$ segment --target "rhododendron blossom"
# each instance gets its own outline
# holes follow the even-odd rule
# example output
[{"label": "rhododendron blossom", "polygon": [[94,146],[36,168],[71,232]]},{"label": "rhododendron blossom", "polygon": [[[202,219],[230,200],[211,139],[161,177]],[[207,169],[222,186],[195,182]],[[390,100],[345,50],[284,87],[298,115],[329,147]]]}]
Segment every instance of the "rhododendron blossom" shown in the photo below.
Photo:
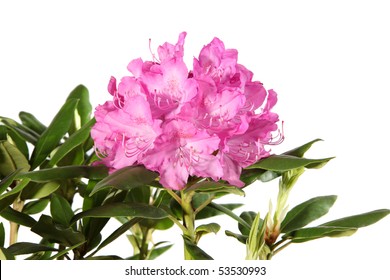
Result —
[{"label": "rhododendron blossom", "polygon": [[[239,187],[245,186],[240,177],[242,169],[269,155],[269,151],[265,146],[279,143],[284,137],[278,130],[278,114],[271,112],[278,99],[273,90],[267,91],[259,81],[252,81],[253,73],[243,66],[237,63],[238,51],[234,49],[226,49],[222,41],[215,38],[201,50],[198,58],[194,58],[193,70],[189,70],[183,60],[186,33],[182,32],[176,45],[165,43],[158,48],[158,58],[153,56],[152,61],[144,61],[140,58],[135,59],[127,65],[132,76],[123,77],[118,85],[114,76],[109,80],[108,91],[113,97],[111,101],[97,107],[95,113],[96,123],[92,130],[92,137],[95,142],[95,148],[101,159],[98,163],[104,164],[114,171],[126,166],[143,165],[148,169],[158,172],[160,176],[160,182],[164,187],[177,190],[184,189],[190,177],[209,178],[216,181],[221,179]],[[274,132],[279,139],[275,139]]]}]

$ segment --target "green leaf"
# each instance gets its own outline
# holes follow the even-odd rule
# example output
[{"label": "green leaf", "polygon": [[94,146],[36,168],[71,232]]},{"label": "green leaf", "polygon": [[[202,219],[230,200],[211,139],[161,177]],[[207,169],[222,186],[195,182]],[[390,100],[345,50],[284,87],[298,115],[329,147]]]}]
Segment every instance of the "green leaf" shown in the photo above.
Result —
[{"label": "green leaf", "polygon": [[225,234],[230,237],[236,238],[238,241],[244,244],[246,244],[248,236],[247,235],[237,234],[232,232],[228,230],[225,230]]},{"label": "green leaf", "polygon": [[0,260],[15,260],[15,258],[12,254],[8,252],[8,249],[0,247]]},{"label": "green leaf", "polygon": [[33,227],[36,223],[35,219],[34,219],[30,216],[21,212],[17,211],[10,207],[8,207],[6,208],[0,212],[0,215],[7,220],[30,228],[31,227]]},{"label": "green leaf", "polygon": [[49,199],[45,198],[44,198],[36,200],[32,201],[31,201],[25,204],[22,211],[24,214],[31,215],[37,214],[45,210],[49,202]]},{"label": "green leaf", "polygon": [[0,196],[0,201],[1,201],[6,198],[15,195],[13,194],[17,194],[23,190],[27,185],[30,181],[30,179],[29,178],[25,178],[18,182],[17,185],[10,191],[5,193]]},{"label": "green leaf", "polygon": [[158,174],[147,169],[141,166],[128,166],[116,171],[105,178],[98,183],[92,191],[90,195],[92,195],[102,189],[109,187],[111,187],[122,190],[129,190],[137,187],[144,186],[151,182],[158,177]]},{"label": "green leaf", "polygon": [[198,240],[204,235],[209,233],[213,233],[217,234],[221,227],[219,224],[215,223],[208,223],[210,224],[206,224],[198,226],[195,231]]},{"label": "green leaf", "polygon": [[235,186],[218,182],[208,181],[203,181],[198,183],[197,183],[188,188],[184,190],[186,192],[195,191],[198,193],[210,193],[214,194],[221,193],[226,193],[235,194],[239,195],[244,196],[245,194],[243,190]]},{"label": "green leaf", "polygon": [[[212,207],[208,206],[207,206],[199,212],[196,216],[196,220],[204,219],[224,214],[224,213]],[[225,209],[231,211],[242,206],[244,204],[236,203],[231,203],[227,204],[218,204],[221,206]]]},{"label": "green leaf", "polygon": [[[0,139],[3,140],[7,140],[14,144],[24,156],[26,159],[29,158],[29,152],[27,144],[26,139],[23,138],[18,132],[11,128],[3,126],[0,126],[5,133],[7,135],[2,135],[5,136]],[[4,130],[5,128],[5,132]]]},{"label": "green leaf", "polygon": [[380,209],[378,210],[377,210],[365,213],[347,217],[335,220],[322,224],[321,226],[325,226],[346,227],[359,228],[368,226],[373,224],[390,214],[390,210],[388,209]]},{"label": "green leaf", "polygon": [[30,164],[29,166],[28,161],[23,154],[18,148],[9,142],[7,141],[0,141],[0,176],[7,176],[15,171],[15,170],[20,169],[23,171],[28,171],[30,168]]},{"label": "green leaf", "polygon": [[79,100],[77,99],[68,99],[56,115],[50,124],[38,140],[32,154],[31,159],[31,169],[33,170],[41,164],[57,146],[62,138],[67,132],[72,122],[74,117],[74,113]]},{"label": "green leaf", "polygon": [[18,255],[31,254],[39,252],[54,251],[58,251],[58,250],[52,247],[46,246],[41,244],[37,244],[28,242],[17,242],[19,243],[15,243],[8,247],[8,252],[9,252],[15,256]]},{"label": "green leaf", "polygon": [[171,244],[169,245],[168,245],[156,248],[153,248],[150,253],[149,256],[148,260],[154,260],[161,255],[170,249],[173,245]]},{"label": "green leaf", "polygon": [[246,168],[249,169],[258,168],[278,172],[283,172],[294,169],[302,167],[311,168],[320,168],[334,157],[329,158],[319,159],[309,159],[303,158],[287,155],[272,155],[272,156],[265,158],[250,166]]},{"label": "green leaf", "polygon": [[75,150],[75,148],[85,143],[85,142],[89,137],[91,129],[95,122],[95,119],[92,119],[84,125],[70,136],[55,152],[52,156],[49,162],[49,166],[53,166],[55,165],[62,159],[71,152]]},{"label": "green leaf", "polygon": [[[22,200],[33,199],[38,199],[43,198],[48,196],[54,192],[61,186],[60,182],[56,181],[51,181],[53,182],[41,183],[35,183],[33,182],[28,185],[23,191],[21,195]],[[29,178],[24,178],[29,180],[31,179]]]},{"label": "green leaf", "polygon": [[70,222],[74,215],[74,214],[71,207],[69,203],[65,198],[54,193],[52,195],[51,193],[50,204],[50,211],[54,222],[57,223],[61,224],[67,227],[68,226],[70,225]]},{"label": "green leaf", "polygon": [[288,212],[284,220],[282,221],[280,231],[284,233],[298,229],[304,227],[304,226],[328,213],[329,210],[333,205],[337,198],[338,197],[333,195],[331,196],[326,196],[316,197],[306,201],[296,206]]},{"label": "green leaf", "polygon": [[184,242],[185,251],[190,255],[193,260],[213,260],[213,258],[205,252],[195,244],[189,240],[186,236],[183,236]]},{"label": "green leaf", "polygon": [[89,121],[90,119],[91,114],[92,110],[92,105],[90,104],[89,97],[89,92],[87,88],[83,85],[78,85],[69,95],[67,99],[67,101],[74,99],[80,100],[79,101],[75,110],[76,115],[71,126],[69,130],[70,134],[72,134]]},{"label": "green leaf", "polygon": [[92,256],[94,255],[103,248],[115,240],[127,231],[133,226],[143,219],[140,218],[134,218],[125,223],[117,229],[101,243],[98,247],[90,256]]},{"label": "green leaf", "polygon": [[321,238],[326,237],[336,237],[349,236],[353,234],[357,231],[357,228],[351,227],[324,226],[319,226],[317,227],[312,227],[299,229],[291,232],[286,233],[282,238],[285,239],[290,239],[294,243],[301,243]]},{"label": "green leaf", "polygon": [[16,176],[23,170],[19,169],[11,173],[0,181],[0,194],[2,194],[8,188],[9,188],[16,178]]},{"label": "green leaf", "polygon": [[[252,211],[245,211],[240,214],[240,218],[242,218],[246,223],[252,227],[252,225],[257,215],[258,214]],[[249,236],[251,230],[241,224],[239,222],[238,227],[241,233],[245,236]],[[263,220],[261,218],[259,221],[259,228],[262,227],[263,224]]]},{"label": "green leaf", "polygon": [[283,153],[284,155],[288,155],[298,157],[303,157],[306,152],[310,149],[313,144],[319,141],[324,141],[321,139],[316,139],[314,140],[309,142],[301,146]]},{"label": "green leaf", "polygon": [[0,121],[5,124],[8,128],[16,133],[22,137],[26,141],[32,143],[34,146],[38,140],[40,136],[39,134],[27,127],[9,118],[1,117],[0,115]]},{"label": "green leaf", "polygon": [[4,247],[5,241],[5,231],[4,226],[2,222],[0,222],[0,247]]},{"label": "green leaf", "polygon": [[75,231],[72,228],[66,227],[61,226],[63,225],[55,224],[51,217],[46,215],[42,215],[37,223],[31,229],[31,231],[50,241],[55,243],[59,243],[67,247],[69,247],[84,242],[85,238],[83,234],[79,232]]},{"label": "green leaf", "polygon": [[267,226],[266,225],[268,217],[268,213],[267,215],[264,222],[260,217],[260,213],[257,213],[255,217],[252,222],[251,228],[249,233],[246,245],[246,249],[247,253],[246,260],[256,260],[258,259],[265,244],[265,240],[264,238]]},{"label": "green leaf", "polygon": [[65,167],[60,167],[44,169],[20,174],[17,177],[17,179],[29,178],[35,182],[46,182],[56,180],[65,179],[80,178],[80,177],[92,179],[97,180],[101,179],[107,176],[108,172],[106,166],[63,166]]},{"label": "green leaf", "polygon": [[72,223],[84,217],[94,217],[105,218],[121,216],[138,217],[142,218],[155,219],[160,219],[168,217],[168,214],[163,210],[154,206],[146,204],[138,203],[131,203],[117,202],[100,206],[81,212],[75,215],[72,220]]},{"label": "green leaf", "polygon": [[39,135],[40,135],[46,130],[46,126],[41,123],[35,116],[30,113],[22,111],[19,113],[19,117],[22,122],[22,124],[35,132]]}]

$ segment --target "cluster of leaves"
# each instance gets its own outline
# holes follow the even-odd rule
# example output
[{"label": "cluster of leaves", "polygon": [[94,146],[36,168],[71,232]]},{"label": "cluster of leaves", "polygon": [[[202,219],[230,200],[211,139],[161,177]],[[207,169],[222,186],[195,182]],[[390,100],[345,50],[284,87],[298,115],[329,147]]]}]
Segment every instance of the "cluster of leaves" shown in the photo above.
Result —
[{"label": "cluster of leaves", "polygon": [[[234,233],[227,230],[226,235],[233,237],[247,246],[247,259],[270,259],[277,253],[289,245],[295,243],[302,243],[326,237],[338,237],[349,236],[355,233],[359,228],[368,226],[373,224],[390,214],[390,209],[380,209],[369,212],[333,220],[316,226],[306,226],[325,215],[333,205],[337,198],[336,194],[327,196],[321,196],[312,198],[294,207],[278,220],[279,216],[275,214],[273,218],[271,212],[267,213],[263,219],[260,218],[260,214],[253,211],[243,211],[237,220],[240,233]],[[305,153],[319,138],[298,148],[283,154],[279,156],[275,156],[260,162],[250,168],[261,168],[268,169],[262,175],[265,179],[274,178],[281,174],[280,185],[287,186],[288,190],[280,187],[278,198],[282,197],[284,192],[289,192],[299,176],[303,173],[303,169],[318,168],[323,166],[331,159],[311,160],[302,157]],[[265,177],[264,174],[273,172]],[[282,162],[278,163],[279,158]]]},{"label": "cluster of leaves", "polygon": [[[213,259],[197,245],[203,234],[219,232],[221,226],[216,223],[201,223],[205,219],[224,214],[238,221],[240,233],[226,232],[227,236],[232,236],[246,244],[252,258],[269,258],[288,243],[299,243],[327,236],[338,236],[352,234],[357,228],[371,224],[389,214],[389,210],[380,210],[327,223],[314,227],[304,227],[326,213],[336,200],[335,196],[317,197],[303,203],[290,210],[281,223],[277,237],[267,226],[269,214],[263,220],[253,212],[244,212],[238,217],[233,210],[243,205],[236,203],[220,204],[215,200],[227,194],[244,195],[244,190],[230,185],[223,181],[216,182],[201,178],[190,178],[186,189],[176,192],[163,188],[158,179],[158,174],[139,166],[125,167],[109,175],[106,167],[92,164],[97,160],[89,132],[95,121],[91,116],[92,107],[90,103],[88,90],[82,84],[73,90],[50,124],[46,126],[28,112],[19,113],[20,122],[0,116],[0,216],[10,222],[9,247],[5,243],[6,234],[4,224],[0,222],[0,259],[14,259],[20,255],[27,259],[123,259],[116,255],[102,255],[97,253],[125,233],[133,249],[125,259],[155,259],[173,246],[164,241],[155,243],[152,237],[155,230],[167,230],[174,226],[182,228],[186,259]],[[246,187],[258,180],[265,182],[281,177],[293,170],[319,168],[326,164],[332,158],[318,159],[309,159],[302,157],[317,139],[296,149],[266,158],[243,170],[241,178]],[[30,229],[37,237],[38,243],[17,241],[17,234],[20,226]],[[111,219],[116,219],[120,225],[106,236],[101,233]],[[81,205],[77,203],[77,199],[81,200]]]}]

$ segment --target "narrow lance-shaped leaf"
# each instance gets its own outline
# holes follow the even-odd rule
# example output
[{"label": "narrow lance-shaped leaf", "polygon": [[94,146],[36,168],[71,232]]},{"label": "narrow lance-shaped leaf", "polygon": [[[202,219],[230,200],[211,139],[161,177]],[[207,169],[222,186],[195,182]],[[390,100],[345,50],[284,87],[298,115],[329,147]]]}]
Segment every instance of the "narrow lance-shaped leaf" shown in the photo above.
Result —
[{"label": "narrow lance-shaped leaf", "polygon": [[40,135],[46,130],[46,126],[39,121],[35,116],[28,112],[21,111],[19,114],[19,117],[22,122],[22,124],[29,128],[35,132]]},{"label": "narrow lance-shaped leaf", "polygon": [[287,155],[298,157],[303,157],[306,152],[310,149],[313,144],[319,141],[324,141],[321,139],[315,139],[303,145],[288,151],[282,154]]},{"label": "narrow lance-shaped leaf", "polygon": [[301,167],[312,168],[317,168],[321,167],[334,157],[329,158],[319,159],[309,159],[292,156],[286,155],[274,155],[267,158],[263,159],[252,165],[246,168],[250,169],[254,169],[258,168],[278,172],[284,172],[289,170],[296,169]]},{"label": "narrow lance-shaped leaf", "polygon": [[4,226],[2,222],[0,222],[0,247],[4,247],[5,239],[5,233]]},{"label": "narrow lance-shaped leaf", "polygon": [[368,226],[373,224],[377,222],[385,217],[389,214],[390,214],[390,210],[388,209],[380,209],[378,210],[377,210],[361,214],[351,216],[335,220],[323,224],[320,226],[325,226],[346,227],[352,227],[359,228]]},{"label": "narrow lance-shaped leaf", "polygon": [[7,127],[17,133],[26,140],[26,141],[35,145],[39,138],[39,134],[27,127],[19,123],[12,119],[0,116],[0,122],[4,123]]},{"label": "narrow lance-shaped leaf", "polygon": [[61,225],[55,224],[50,216],[42,215],[37,223],[31,229],[31,231],[50,241],[56,242],[68,247],[84,242],[85,238],[83,234],[79,232],[75,231],[71,228],[61,227]]},{"label": "narrow lance-shaped leaf", "polygon": [[337,196],[326,196],[316,197],[302,203],[296,206],[288,212],[284,220],[282,221],[280,231],[283,232],[287,232],[295,230],[303,227],[326,214],[333,205],[337,198]]},{"label": "narrow lance-shaped leaf", "polygon": [[4,178],[0,181],[0,194],[2,194],[7,188],[11,186],[11,185],[14,181],[15,180],[17,175],[22,171],[21,169],[17,169],[6,177]]},{"label": "narrow lance-shaped leaf", "polygon": [[63,158],[69,153],[77,147],[83,144],[88,138],[90,134],[90,130],[96,120],[92,119],[82,127],[74,133],[59,147],[51,158],[49,162],[49,166],[53,166],[55,165]]},{"label": "narrow lance-shaped leaf", "polygon": [[51,195],[50,202],[50,207],[51,215],[53,219],[54,222],[59,223],[65,226],[69,226],[70,224],[71,219],[73,218],[74,214],[71,207],[69,203],[65,198],[54,193]]},{"label": "narrow lance-shaped leaf", "polygon": [[6,208],[0,212],[0,215],[7,220],[18,224],[24,226],[29,227],[33,227],[36,223],[35,219],[28,215],[21,212],[17,211],[10,207],[8,207]]},{"label": "narrow lance-shaped leaf", "polygon": [[90,120],[90,116],[92,111],[92,105],[90,104],[89,97],[89,92],[87,88],[83,85],[78,85],[69,95],[67,99],[68,100],[75,99],[79,100],[79,101],[76,108],[76,114],[77,114],[72,123],[69,130],[70,134],[72,134],[79,129]]},{"label": "narrow lance-shaped leaf", "polygon": [[100,217],[104,218],[120,216],[125,216],[145,218],[154,219],[160,219],[168,217],[168,213],[161,209],[151,205],[140,203],[130,203],[116,202],[114,203],[108,204],[96,207],[79,213],[74,216],[72,220],[72,223],[84,217]]},{"label": "narrow lance-shaped leaf", "polygon": [[319,226],[317,227],[302,228],[291,232],[286,233],[282,238],[285,239],[290,239],[294,243],[301,243],[321,238],[328,237],[336,237],[349,236],[353,234],[358,230],[354,227],[347,227],[325,226]]},{"label": "narrow lance-shaped leaf", "polygon": [[14,145],[7,141],[0,141],[0,176],[7,176],[15,171],[15,170],[20,169],[23,171],[27,171],[31,168],[27,160],[21,151]]},{"label": "narrow lance-shaped leaf", "polygon": [[111,187],[122,190],[128,190],[132,188],[143,186],[151,182],[158,177],[157,173],[149,170],[141,166],[128,166],[116,171],[108,176],[99,182],[91,192],[91,196],[100,190],[107,187]]},{"label": "narrow lance-shaped leaf", "polygon": [[37,182],[46,182],[56,180],[78,178],[82,177],[87,178],[94,180],[98,180],[106,177],[108,173],[106,166],[63,166],[65,167],[60,167],[44,169],[29,172],[20,174],[16,177],[19,179],[28,178],[32,181]]},{"label": "narrow lance-shaped leaf", "polygon": [[57,249],[47,246],[41,244],[37,244],[28,242],[19,242],[13,244],[9,247],[7,248],[10,253],[16,256],[17,255],[31,254],[33,253],[49,251],[57,251]]},{"label": "narrow lance-shaped leaf", "polygon": [[74,112],[77,105],[78,101],[77,99],[68,99],[59,111],[45,131],[43,132],[41,136],[37,142],[31,158],[31,165],[33,170],[41,164],[54,149],[58,144],[62,138],[67,132],[73,120],[74,116]]}]

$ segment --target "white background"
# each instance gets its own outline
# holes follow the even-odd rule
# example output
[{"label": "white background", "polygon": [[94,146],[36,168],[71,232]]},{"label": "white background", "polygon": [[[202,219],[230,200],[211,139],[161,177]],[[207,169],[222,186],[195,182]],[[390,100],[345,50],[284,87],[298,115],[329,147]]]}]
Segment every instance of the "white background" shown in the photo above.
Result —
[{"label": "white background", "polygon": [[[126,67],[129,61],[138,57],[150,61],[149,38],[153,52],[164,42],[176,43],[180,31],[188,31],[185,46],[185,59],[190,69],[193,57],[198,55],[201,48],[216,36],[223,40],[227,48],[236,48],[239,52],[239,62],[254,72],[256,80],[262,81],[267,89],[273,88],[278,94],[279,100],[275,109],[284,121],[285,141],[281,146],[272,148],[275,153],[282,152],[317,138],[326,140],[314,145],[307,157],[337,157],[321,170],[310,170],[305,173],[291,194],[290,205],[295,205],[314,196],[336,194],[339,198],[329,214],[319,222],[382,208],[390,208],[389,187],[389,103],[390,45],[389,36],[390,16],[386,1],[196,1],[26,1],[0,1],[0,115],[17,119],[18,111],[28,111],[47,124],[58,110],[71,90],[82,82],[90,91],[93,107],[112,97],[105,91],[111,74],[119,78],[128,74]],[[301,270],[307,265],[329,269],[335,264],[346,263],[347,269],[338,272],[358,276],[360,272],[370,270],[373,276],[385,277],[390,272],[383,266],[389,258],[390,244],[389,237],[390,221],[388,217],[377,224],[360,230],[353,237],[337,239],[325,239],[288,247],[273,259],[277,262],[295,262]],[[198,244],[218,261],[244,259],[246,249],[236,241],[223,235],[226,229],[236,231],[236,224],[228,219],[218,219],[222,226],[220,233],[206,237]],[[266,213],[269,199],[275,199],[277,181],[265,184],[258,183],[246,189],[246,198],[228,197],[225,201],[246,203],[245,207],[237,211],[250,210]],[[175,261],[183,259],[180,231],[156,232],[155,241],[169,240],[176,245],[162,257]],[[130,246],[124,238],[112,244],[104,253],[125,257],[131,254]],[[32,241],[36,237],[22,230],[20,241]],[[354,262],[366,260],[367,267],[355,267]],[[119,225],[113,223],[107,232],[114,230]]]}]

